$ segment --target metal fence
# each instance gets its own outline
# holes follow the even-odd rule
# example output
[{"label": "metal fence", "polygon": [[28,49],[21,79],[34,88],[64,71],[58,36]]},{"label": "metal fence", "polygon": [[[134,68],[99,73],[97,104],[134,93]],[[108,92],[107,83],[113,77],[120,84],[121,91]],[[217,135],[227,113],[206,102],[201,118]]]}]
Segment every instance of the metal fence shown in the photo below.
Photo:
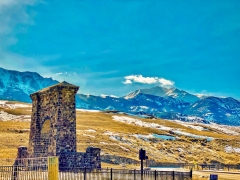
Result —
[{"label": "metal fence", "polygon": [[[70,170],[71,171],[64,171],[59,173],[59,179],[64,180],[72,180],[76,179],[83,180],[140,180],[141,178],[141,171],[139,170],[118,169],[104,169],[92,171],[91,172],[86,169],[74,169],[74,171]],[[152,171],[148,170],[143,172],[143,180],[191,180],[191,172],[187,172],[169,171]]]},{"label": "metal fence", "polygon": [[23,169],[23,167],[17,166],[0,166],[0,180],[47,180],[48,178],[48,171],[46,170],[31,170]]},{"label": "metal fence", "polygon": [[48,158],[30,158],[26,159],[16,159],[13,165],[1,166],[0,167],[0,180],[32,180],[30,179],[37,180],[44,180],[48,179]]},{"label": "metal fence", "polygon": [[[55,180],[107,180],[140,180],[141,178],[141,172],[132,170],[109,169],[104,169],[96,171],[86,172],[88,171],[79,171],[75,172],[71,171],[67,172],[59,172],[57,178],[50,178],[49,172],[45,170],[33,170],[15,169],[14,171],[14,167],[9,166],[3,167],[5,166],[1,166],[0,169],[0,179],[3,180],[44,180],[48,179]],[[165,171],[144,171],[143,175],[143,179],[146,180],[191,180],[190,173],[188,172]]]},{"label": "metal fence", "polygon": [[0,166],[0,180],[142,180],[192,180],[192,172],[190,171],[185,172],[173,171],[159,171],[143,170],[143,177],[140,170],[120,169],[106,169],[92,170],[85,168],[63,168],[65,167],[58,168],[58,157],[49,157],[47,158],[35,158],[21,159],[17,159],[13,165],[4,166]]}]

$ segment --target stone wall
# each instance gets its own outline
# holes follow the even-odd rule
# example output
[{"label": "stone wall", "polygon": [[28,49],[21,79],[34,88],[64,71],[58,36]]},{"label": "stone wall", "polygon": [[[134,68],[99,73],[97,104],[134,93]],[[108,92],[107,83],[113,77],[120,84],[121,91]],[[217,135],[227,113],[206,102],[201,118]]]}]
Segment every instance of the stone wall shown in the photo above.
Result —
[{"label": "stone wall", "polygon": [[86,153],[80,152],[75,153],[73,152],[69,152],[61,153],[61,155],[59,157],[59,166],[61,171],[71,171],[72,169],[76,170],[83,170],[83,168],[90,169],[99,169],[101,168],[100,149],[98,148],[88,147],[86,151]]}]

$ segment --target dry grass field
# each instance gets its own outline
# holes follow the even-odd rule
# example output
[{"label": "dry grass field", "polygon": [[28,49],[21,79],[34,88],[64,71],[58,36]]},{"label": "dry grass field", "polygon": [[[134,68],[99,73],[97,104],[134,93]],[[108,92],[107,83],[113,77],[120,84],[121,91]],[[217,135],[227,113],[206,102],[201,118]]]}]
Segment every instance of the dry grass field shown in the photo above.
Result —
[{"label": "dry grass field", "polygon": [[[132,123],[127,123],[114,120],[113,116],[129,118],[129,116],[121,114],[113,114],[101,112],[91,112],[77,111],[77,143],[78,151],[84,151],[89,146],[100,147],[102,155],[112,155],[124,157],[121,163],[128,163],[127,158],[131,159],[138,160],[138,152],[140,148],[145,148],[150,159],[161,162],[174,162],[197,163],[204,163],[217,162],[233,164],[238,164],[240,161],[240,152],[226,152],[226,147],[240,148],[240,140],[238,135],[231,135],[231,133],[227,133],[213,127],[207,127],[208,131],[201,131],[173,121],[158,119],[147,119],[136,117],[130,117],[130,118],[138,120],[146,124],[151,124],[151,123],[178,130],[182,132],[203,136],[211,137],[214,139],[209,142],[201,138],[197,138],[186,136],[182,134],[175,134],[170,130],[166,130],[149,127],[145,127]],[[0,159],[15,158],[17,153],[17,147],[21,145],[28,146],[30,119],[26,122],[12,119],[7,121],[6,116],[4,121],[0,119]],[[23,106],[10,107],[0,104],[0,112],[3,111],[11,115],[22,116],[31,114],[31,106]],[[177,137],[176,140],[165,140],[151,136],[152,134],[165,135],[171,135]],[[114,164],[116,161],[114,158],[110,161]],[[109,164],[104,163],[103,166],[108,167]],[[197,126],[205,127],[205,125],[194,125]],[[18,102],[9,102],[13,104]]]}]

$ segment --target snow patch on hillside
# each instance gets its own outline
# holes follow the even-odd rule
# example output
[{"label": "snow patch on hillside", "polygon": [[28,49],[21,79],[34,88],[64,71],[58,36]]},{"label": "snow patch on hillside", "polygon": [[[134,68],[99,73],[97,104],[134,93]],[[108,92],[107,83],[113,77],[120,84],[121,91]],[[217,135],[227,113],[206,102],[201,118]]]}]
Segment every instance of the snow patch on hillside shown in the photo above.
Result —
[{"label": "snow patch on hillside", "polygon": [[205,131],[210,130],[207,128],[211,128],[222,132],[223,133],[231,135],[240,135],[240,127],[238,126],[233,126],[221,125],[214,123],[207,124],[199,123],[183,122],[178,120],[174,120],[174,122],[176,122],[186,127],[187,127],[200,131]]},{"label": "snow patch on hillside", "polygon": [[97,130],[89,129],[85,131],[95,133],[96,131]]},{"label": "snow patch on hillside", "polygon": [[138,139],[141,139],[147,142],[149,142],[149,139],[154,137],[150,134],[149,135],[135,134],[132,136]]},{"label": "snow patch on hillside", "polygon": [[123,146],[118,146],[120,147],[124,150],[127,151],[131,151]]},{"label": "snow patch on hillside", "polygon": [[240,131],[239,133],[240,127],[238,126],[233,126],[221,125],[214,123],[210,123],[212,124],[204,124],[204,126],[208,126],[207,127],[215,129],[222,132],[226,134],[233,135],[240,135]]},{"label": "snow patch on hillside", "polygon": [[105,132],[104,131],[104,135],[110,136],[109,137],[110,139],[120,141],[121,139],[121,138],[118,133],[114,133],[109,131]]},{"label": "snow patch on hillside", "polygon": [[175,133],[179,135],[181,135],[193,138],[200,139],[205,139],[209,141],[213,140],[215,138],[211,137],[198,135],[193,134],[185,132],[179,131],[172,131]]},{"label": "snow patch on hillside", "polygon": [[108,145],[108,143],[104,142],[100,142],[100,144]]},{"label": "snow patch on hillside", "polygon": [[[144,127],[153,128],[166,131],[171,131],[176,134],[185,136],[193,138],[208,139],[206,140],[210,141],[215,138],[212,137],[204,136],[202,136],[193,134],[185,132],[184,133],[181,129],[177,129],[169,127],[168,127],[154,123],[151,123],[145,122],[141,120],[128,117],[124,116],[112,116],[113,118],[113,120],[129,124],[132,124],[138,126]],[[147,138],[151,135],[148,135],[148,137],[144,137],[142,138]]]},{"label": "snow patch on hillside", "polygon": [[234,148],[231,146],[227,146],[224,148],[225,152],[230,153],[234,153],[232,152],[239,153],[240,153],[240,148]]},{"label": "snow patch on hillside", "polygon": [[134,134],[133,137],[144,140],[144,141],[149,142],[149,139],[153,139],[153,138],[157,139],[168,140],[175,140],[176,138],[177,137],[166,135],[152,134],[145,135],[141,134]]},{"label": "snow patch on hillside", "polygon": [[13,103],[8,103],[8,101],[6,101],[0,100],[0,107],[4,108],[13,109],[20,108],[31,107],[31,105],[29,104],[22,104],[18,103],[12,104]]},{"label": "snow patch on hillside", "polygon": [[0,111],[0,121],[13,121],[26,122],[30,122],[31,120],[31,116],[29,115],[18,115],[8,114],[8,113],[4,111]]},{"label": "snow patch on hillside", "polygon": [[138,119],[131,118],[126,116],[112,116],[113,118],[113,120],[126,123],[129,124],[131,124],[142,127],[155,128],[160,130],[164,130],[169,131],[174,129],[169,127],[164,126],[154,123],[150,123],[142,121]]},{"label": "snow patch on hillside", "polygon": [[104,135],[108,136],[109,138],[113,140],[118,141],[124,144],[132,145],[132,141],[131,143],[127,138],[123,137],[126,136],[124,134],[114,133],[109,131],[105,131],[107,132],[104,132]]},{"label": "snow patch on hillside", "polygon": [[0,105],[5,104],[6,104],[7,101],[0,100]]},{"label": "snow patch on hillside", "polygon": [[100,112],[100,110],[95,110],[81,109],[76,109],[76,111],[87,112]]},{"label": "snow patch on hillside", "polygon": [[200,131],[204,131],[209,130],[207,128],[200,126],[199,125],[201,124],[186,122],[184,122],[177,120],[174,121],[186,127]]},{"label": "snow patch on hillside", "polygon": [[11,109],[20,108],[31,107],[31,105],[23,104],[6,104],[8,108],[9,107]]}]

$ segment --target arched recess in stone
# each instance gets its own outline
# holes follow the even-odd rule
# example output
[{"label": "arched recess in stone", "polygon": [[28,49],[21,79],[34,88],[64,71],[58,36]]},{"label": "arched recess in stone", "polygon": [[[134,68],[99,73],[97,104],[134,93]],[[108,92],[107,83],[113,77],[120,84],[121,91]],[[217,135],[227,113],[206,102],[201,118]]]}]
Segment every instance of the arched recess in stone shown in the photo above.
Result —
[{"label": "arched recess in stone", "polygon": [[47,155],[48,151],[48,147],[50,142],[49,143],[50,138],[51,128],[51,122],[49,117],[46,117],[43,124],[42,125],[40,134],[41,144],[42,153],[46,153]]}]

